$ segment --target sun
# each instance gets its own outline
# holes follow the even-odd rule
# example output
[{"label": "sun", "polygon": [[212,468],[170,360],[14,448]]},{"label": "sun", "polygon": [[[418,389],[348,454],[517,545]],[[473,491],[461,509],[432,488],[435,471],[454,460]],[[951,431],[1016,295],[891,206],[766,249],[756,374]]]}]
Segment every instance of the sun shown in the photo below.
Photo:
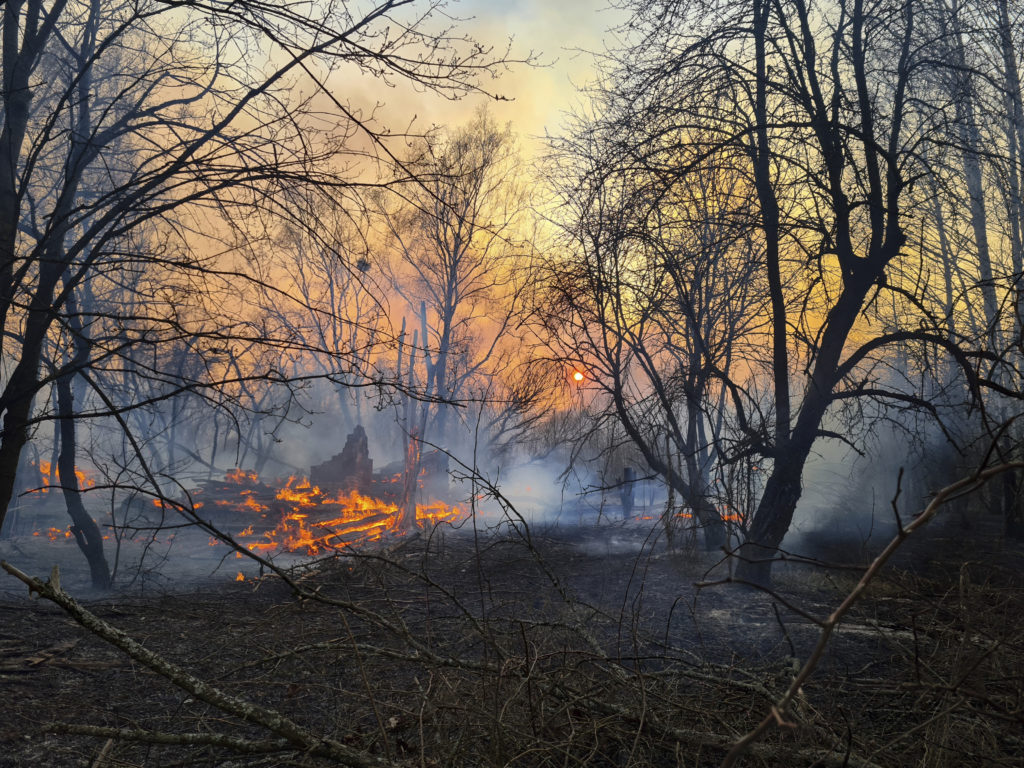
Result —
[{"label": "sun", "polygon": [[572,377],[574,381],[578,383],[583,381],[585,377],[583,373],[577,370],[573,372]]}]

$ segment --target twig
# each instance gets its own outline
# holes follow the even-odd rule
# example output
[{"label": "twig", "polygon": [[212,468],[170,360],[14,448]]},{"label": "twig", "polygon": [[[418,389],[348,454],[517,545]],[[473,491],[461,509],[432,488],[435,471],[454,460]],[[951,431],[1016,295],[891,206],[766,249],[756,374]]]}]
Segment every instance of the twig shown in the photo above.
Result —
[{"label": "twig", "polygon": [[896,523],[898,532],[903,533],[903,525],[898,506],[898,502],[902,489],[902,481],[904,473],[904,468],[900,466],[897,479],[897,487],[894,495],[891,501],[891,505]]},{"label": "twig", "polygon": [[[107,740],[96,757],[91,764],[89,768],[102,768],[115,742],[113,736],[110,736]],[[63,724],[58,723],[52,725],[51,728],[58,730]]]}]

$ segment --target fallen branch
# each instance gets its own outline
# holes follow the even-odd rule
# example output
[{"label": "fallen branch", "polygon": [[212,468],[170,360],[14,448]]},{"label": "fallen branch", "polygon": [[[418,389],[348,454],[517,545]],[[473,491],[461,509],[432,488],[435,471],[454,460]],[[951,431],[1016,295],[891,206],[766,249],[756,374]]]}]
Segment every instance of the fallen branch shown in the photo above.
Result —
[{"label": "fallen branch", "polygon": [[[726,749],[733,739],[725,734],[717,734],[705,729],[688,729],[672,726],[647,713],[643,716],[627,707],[588,697],[588,703],[594,710],[619,717],[626,721],[636,723],[646,730],[660,733],[680,743],[693,747],[708,747],[716,749]],[[771,760],[776,764],[782,764],[782,758],[788,758],[787,764],[796,764],[792,761],[823,768],[883,768],[876,763],[852,754],[845,754],[832,750],[816,748],[806,748],[784,745],[752,744],[749,748],[750,753],[763,760]]]},{"label": "fallen branch", "polygon": [[58,605],[76,621],[92,633],[125,652],[131,658],[160,675],[197,698],[226,713],[263,727],[304,753],[331,759],[353,768],[390,768],[394,764],[331,739],[315,735],[280,713],[226,693],[202,680],[144,647],[125,633],[85,609],[60,587],[59,569],[55,566],[47,582],[26,574],[5,561],[0,561],[0,567],[29,587],[30,591]]},{"label": "fallen branch", "polygon": [[238,752],[257,754],[271,753],[284,751],[294,747],[288,740],[282,739],[255,741],[216,733],[173,733],[134,728],[121,728],[57,722],[46,725],[45,730],[54,733],[65,733],[136,742],[167,745],[196,745],[222,747]]}]

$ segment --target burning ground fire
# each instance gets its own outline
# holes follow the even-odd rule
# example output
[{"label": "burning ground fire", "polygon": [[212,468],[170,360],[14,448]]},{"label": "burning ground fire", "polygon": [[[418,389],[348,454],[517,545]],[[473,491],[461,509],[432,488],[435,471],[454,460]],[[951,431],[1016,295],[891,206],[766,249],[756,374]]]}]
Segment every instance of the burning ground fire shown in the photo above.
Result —
[{"label": "burning ground fire", "polygon": [[[30,493],[41,495],[47,494],[52,490],[60,494],[61,483],[59,469],[49,461],[42,460],[31,463],[40,473],[39,486]],[[74,538],[70,525],[65,528],[50,526],[46,528],[33,531],[32,535],[36,537],[45,537],[51,542]],[[96,479],[91,473],[76,466],[75,473],[79,490],[85,490],[96,487]],[[102,536],[106,540],[110,536]]]},{"label": "burning ground fire", "polygon": [[[402,474],[377,475],[371,486],[372,495],[352,490],[324,490],[300,475],[267,484],[253,471],[234,469],[226,472],[223,480],[208,481],[192,494],[195,509],[222,531],[231,534],[244,548],[263,554],[293,553],[314,556],[364,542],[380,541],[388,531],[397,531],[402,514],[400,499],[403,486]],[[435,502],[416,505],[416,523],[420,528],[443,522],[458,522],[468,514],[463,505]],[[35,493],[45,494],[60,481],[47,462],[40,462],[41,486]],[[33,535],[55,541],[73,538],[71,530],[51,527],[34,531]],[[96,482],[88,471],[76,469],[79,485],[84,490],[95,487]],[[727,506],[720,512],[724,521],[741,522],[740,516]],[[691,512],[676,512],[678,519],[691,519]],[[153,499],[153,507],[162,508],[165,504],[159,499]],[[210,547],[222,544],[217,538],[209,538]],[[639,520],[655,520],[655,515],[640,515]]]},{"label": "burning ground fire", "polygon": [[[40,487],[36,492],[45,494],[49,492],[53,486],[57,486],[56,491],[61,486],[59,469],[48,461],[42,460],[35,465],[41,475],[40,482]],[[79,488],[84,490],[96,486],[96,480],[88,471],[75,467],[75,473]]]},{"label": "burning ground fire", "polygon": [[[209,481],[193,494],[195,508],[219,528],[229,533],[251,551],[267,554],[287,552],[314,556],[357,543],[380,540],[386,532],[396,530],[402,513],[398,500],[401,484],[401,475],[373,485],[380,487],[380,498],[353,491],[323,491],[304,477],[293,476],[272,485],[265,484],[255,472],[235,469],[227,472],[223,481]],[[438,501],[416,506],[416,523],[421,527],[460,520],[467,514],[461,506]],[[49,462],[40,462],[37,467],[42,477],[37,494],[46,494],[60,483]],[[31,532],[33,536],[45,538],[52,542],[74,538],[71,529],[51,526]],[[88,471],[76,469],[80,489],[95,488],[96,482]],[[159,509],[166,505],[159,499],[154,499],[152,505]],[[210,538],[210,546],[222,544],[217,538]]]},{"label": "burning ground fire", "polygon": [[[244,525],[232,535],[252,552],[287,552],[314,555],[360,542],[380,540],[387,531],[397,529],[402,512],[398,502],[361,494],[356,491],[323,491],[304,477],[290,477],[278,488],[263,484],[256,473],[234,469],[226,474],[224,482],[207,484],[196,496],[205,506],[211,521],[240,522]],[[460,505],[437,502],[416,505],[416,522],[421,527],[442,522],[454,522],[464,517],[465,511]]]}]

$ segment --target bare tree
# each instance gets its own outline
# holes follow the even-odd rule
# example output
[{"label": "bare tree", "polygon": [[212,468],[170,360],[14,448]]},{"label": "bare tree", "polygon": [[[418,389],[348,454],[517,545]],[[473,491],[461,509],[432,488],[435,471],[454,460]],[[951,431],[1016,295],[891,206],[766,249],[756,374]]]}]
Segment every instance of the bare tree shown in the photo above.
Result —
[{"label": "bare tree", "polygon": [[[232,3],[100,3],[96,0],[23,0],[3,6],[0,156],[0,322],[3,344],[0,390],[0,525],[12,496],[20,455],[37,417],[33,405],[49,384],[43,359],[47,339],[65,322],[73,292],[90,282],[98,299],[129,274],[146,298],[133,304],[133,314],[120,314],[121,307],[97,305],[87,312],[105,323],[90,330],[89,360],[75,359],[54,374],[54,382],[77,372],[129,370],[161,385],[140,402],[116,403],[101,390],[109,375],[89,375],[99,409],[128,429],[125,413],[191,393],[213,404],[230,404],[241,381],[288,386],[287,377],[272,359],[255,349],[280,349],[292,341],[254,318],[247,298],[275,282],[245,259],[284,224],[310,227],[309,201],[326,200],[336,207],[362,208],[361,187],[374,181],[372,161],[396,162],[383,127],[337,92],[334,73],[343,66],[350,76],[406,80],[453,98],[477,88],[476,81],[504,58],[454,33],[434,3],[390,0],[375,5],[337,4],[308,16],[292,8]],[[158,351],[184,340],[203,368],[186,376],[162,367],[171,357]],[[243,370],[230,363],[232,344],[254,346]],[[279,303],[302,300],[278,287]],[[333,105],[334,115],[325,123],[322,101]]]},{"label": "bare tree", "polygon": [[[387,344],[383,276],[364,234],[370,222],[349,222],[339,216],[337,211],[322,211],[307,229],[288,228],[279,240],[280,249],[291,256],[286,280],[290,286],[288,293],[300,300],[284,307],[276,300],[275,291],[266,291],[265,314],[278,318],[284,332],[295,338],[293,372],[296,376],[316,371],[323,375],[323,385],[313,395],[319,409],[338,414],[341,422],[339,431],[346,433],[363,421],[366,395],[363,385],[382,377],[378,359]],[[320,402],[327,396],[331,402]]]},{"label": "bare tree", "polygon": [[486,399],[494,375],[508,365],[509,345],[522,311],[523,273],[514,263],[527,255],[524,191],[515,141],[510,126],[497,126],[486,111],[479,111],[469,124],[417,147],[418,156],[409,163],[425,181],[397,208],[382,216],[395,257],[391,267],[394,288],[407,302],[415,319],[413,344],[404,338],[399,350],[400,368],[403,349],[409,350],[404,373],[419,389],[419,404],[407,400],[402,425],[409,442],[407,475],[418,468],[419,444],[424,441],[453,451],[459,434],[453,421],[459,402],[471,396],[478,401]]},{"label": "bare tree", "polygon": [[[907,375],[910,349],[928,349],[951,358],[978,401],[980,384],[1012,396],[992,366],[1007,359],[989,338],[951,336],[941,303],[936,304],[923,260],[926,223],[937,211],[926,191],[934,170],[927,164],[951,145],[962,148],[960,174],[970,188],[978,190],[977,152],[970,145],[972,118],[963,99],[957,103],[935,87],[939,73],[967,72],[971,62],[956,63],[957,22],[947,4],[906,2],[892,6],[840,0],[708,4],[697,1],[635,4],[626,47],[610,56],[609,85],[628,107],[615,146],[623,168],[681,178],[705,176],[720,168],[735,168],[753,189],[753,202],[744,211],[757,284],[764,286],[766,302],[758,311],[768,327],[753,331],[765,354],[746,357],[724,384],[731,416],[752,452],[771,464],[740,555],[737,578],[764,583],[801,495],[803,469],[818,439],[852,442],[864,419],[834,429],[841,411],[856,416],[852,402],[936,412],[936,408]],[[968,258],[995,324],[1003,321],[1008,284],[992,271],[976,237]],[[972,207],[976,233],[986,229],[980,200]],[[616,224],[605,241],[613,242],[630,231]]]},{"label": "bare tree", "polygon": [[635,156],[656,146],[667,156],[674,151],[662,143],[678,141],[650,123],[644,133],[636,129],[634,106],[611,87],[598,96],[596,124],[581,123],[576,137],[557,142],[549,163],[561,204],[555,220],[564,228],[564,244],[547,261],[535,313],[545,327],[544,336],[555,355],[588,372],[581,383],[602,399],[592,405],[618,422],[651,471],[665,479],[701,523],[710,547],[725,544],[724,510],[717,509],[711,472],[732,459],[726,446],[727,383],[741,343],[758,330],[757,310],[764,297],[755,273],[759,245],[737,226],[751,206],[751,185],[741,174],[724,166],[684,175],[638,166]]}]

